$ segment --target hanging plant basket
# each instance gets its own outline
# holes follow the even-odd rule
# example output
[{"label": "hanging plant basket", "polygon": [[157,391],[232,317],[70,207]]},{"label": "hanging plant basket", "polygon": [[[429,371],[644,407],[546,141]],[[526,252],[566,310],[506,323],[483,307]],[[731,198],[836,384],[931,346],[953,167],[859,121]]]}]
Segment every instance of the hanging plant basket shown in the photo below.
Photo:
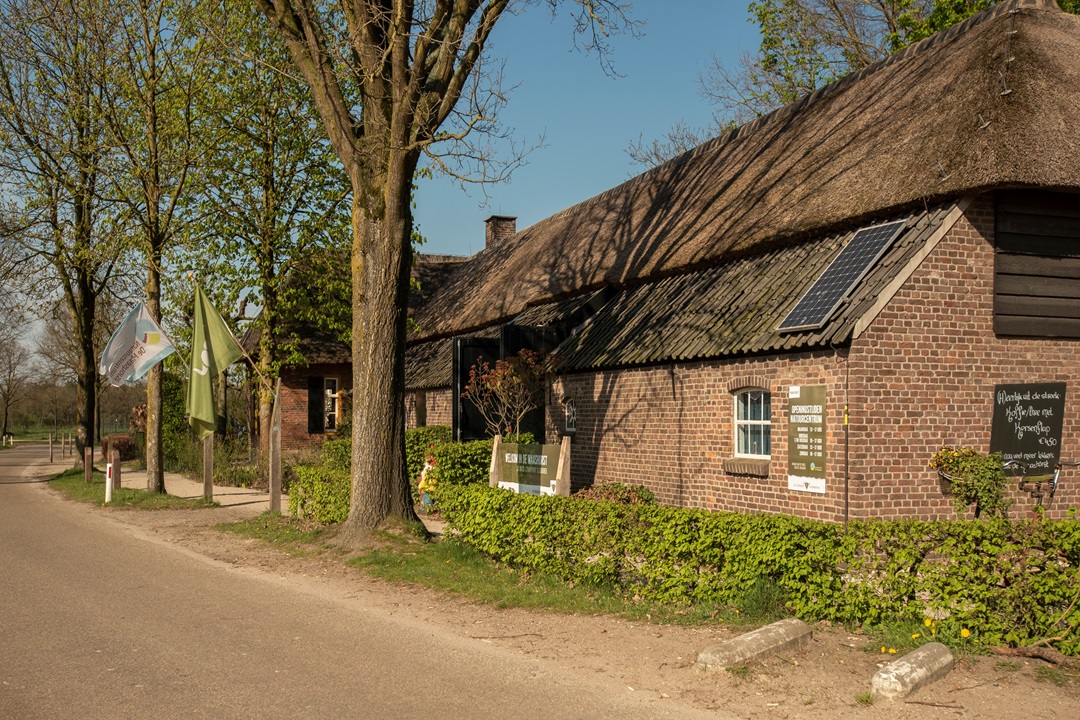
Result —
[{"label": "hanging plant basket", "polygon": [[951,498],[953,495],[953,484],[957,477],[939,469],[938,471],[939,481],[939,485],[943,496]]}]

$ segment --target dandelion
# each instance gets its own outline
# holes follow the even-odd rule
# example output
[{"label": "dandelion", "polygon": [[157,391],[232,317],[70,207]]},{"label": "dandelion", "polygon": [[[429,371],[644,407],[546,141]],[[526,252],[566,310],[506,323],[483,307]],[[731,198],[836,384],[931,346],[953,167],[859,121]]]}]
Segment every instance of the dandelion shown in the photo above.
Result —
[{"label": "dandelion", "polygon": [[886,653],[886,648],[887,647],[883,646],[881,648],[881,653]]},{"label": "dandelion", "polygon": [[897,650],[894,648],[889,648],[888,652],[890,653],[888,654],[896,654]]},{"label": "dandelion", "polygon": [[968,638],[969,637],[971,633],[970,632],[967,628],[962,628],[961,632],[961,636],[964,638]]},{"label": "dandelion", "polygon": [[922,636],[921,635],[920,633],[915,633],[910,637],[914,640],[915,639],[917,639]]},{"label": "dandelion", "polygon": [[924,625],[927,627],[932,627],[933,623],[932,619],[928,618],[927,617],[924,621]]}]

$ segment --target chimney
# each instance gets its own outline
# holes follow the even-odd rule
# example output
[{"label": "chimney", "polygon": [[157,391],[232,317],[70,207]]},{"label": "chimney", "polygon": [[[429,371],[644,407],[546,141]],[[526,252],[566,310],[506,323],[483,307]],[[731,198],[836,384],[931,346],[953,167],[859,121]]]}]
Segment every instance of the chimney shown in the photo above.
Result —
[{"label": "chimney", "polygon": [[516,217],[512,216],[493,215],[485,220],[486,229],[485,236],[485,249],[492,249],[498,246],[516,233]]}]

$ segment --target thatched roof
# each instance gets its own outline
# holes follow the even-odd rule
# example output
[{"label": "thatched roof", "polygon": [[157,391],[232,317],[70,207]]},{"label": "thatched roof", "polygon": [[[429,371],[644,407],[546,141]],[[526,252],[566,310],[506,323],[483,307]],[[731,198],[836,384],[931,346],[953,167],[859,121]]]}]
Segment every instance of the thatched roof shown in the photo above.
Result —
[{"label": "thatched roof", "polygon": [[415,339],[456,334],[509,319],[527,307],[603,286],[621,287],[727,262],[927,203],[998,187],[1080,188],[1080,17],[1064,14],[1052,0],[1013,0],[999,5],[765,117],[722,136],[602,194],[541,221],[471,259],[418,308],[415,317],[422,329]]}]

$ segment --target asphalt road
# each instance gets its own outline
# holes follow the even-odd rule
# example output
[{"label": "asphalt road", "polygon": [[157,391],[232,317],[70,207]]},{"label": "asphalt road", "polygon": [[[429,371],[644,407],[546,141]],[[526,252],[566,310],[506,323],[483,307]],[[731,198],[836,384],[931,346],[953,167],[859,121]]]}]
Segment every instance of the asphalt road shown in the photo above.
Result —
[{"label": "asphalt road", "polygon": [[0,719],[67,718],[564,718],[715,717],[675,705],[656,705],[564,673],[559,668],[421,623],[374,612],[356,604],[303,592],[265,574],[240,572],[188,552],[143,539],[96,508],[64,501],[27,477],[35,472],[26,466],[48,456],[42,448],[17,447],[0,451]]}]

